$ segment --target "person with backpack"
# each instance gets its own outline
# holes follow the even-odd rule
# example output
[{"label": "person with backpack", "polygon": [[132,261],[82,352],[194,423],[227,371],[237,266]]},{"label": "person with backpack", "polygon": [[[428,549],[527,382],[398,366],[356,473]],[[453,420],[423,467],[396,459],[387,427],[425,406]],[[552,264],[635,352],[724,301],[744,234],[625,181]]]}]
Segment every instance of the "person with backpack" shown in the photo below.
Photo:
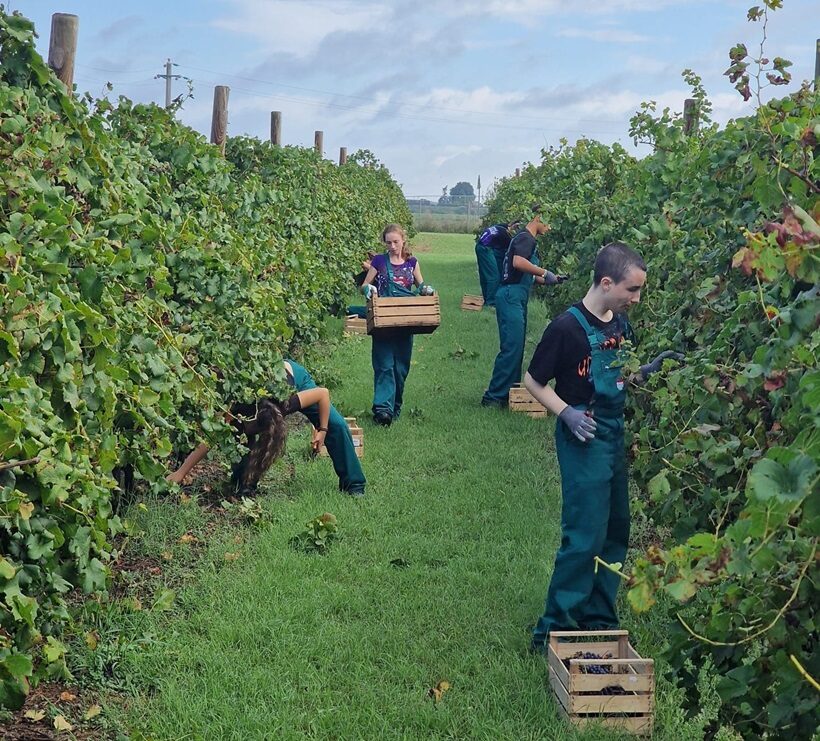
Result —
[{"label": "person with backpack", "polygon": [[499,351],[496,357],[490,383],[481,400],[482,406],[507,408],[510,388],[521,380],[521,375],[525,344],[529,293],[533,281],[541,285],[552,285],[562,282],[566,278],[539,267],[536,238],[550,232],[550,226],[542,219],[539,205],[533,205],[532,210],[533,216],[529,223],[511,240],[503,261],[501,284],[495,296],[496,312],[499,334]]},{"label": "person with backpack", "polygon": [[[373,335],[371,357],[374,375],[373,419],[376,424],[388,426],[399,417],[402,408],[404,387],[409,373],[413,346],[413,335],[411,331],[397,329],[388,333]],[[406,234],[401,225],[393,223],[387,225],[382,232],[382,241],[386,248],[385,253],[374,255],[361,290],[369,301],[373,296],[392,297],[408,297],[414,295],[411,289],[417,285],[419,295],[433,295],[433,287],[424,284],[418,260],[409,251]]]},{"label": "person with backpack", "polygon": [[494,224],[484,229],[476,239],[475,248],[481,291],[485,306],[495,307],[495,296],[500,283],[504,256],[511,240],[520,222],[515,222]]}]

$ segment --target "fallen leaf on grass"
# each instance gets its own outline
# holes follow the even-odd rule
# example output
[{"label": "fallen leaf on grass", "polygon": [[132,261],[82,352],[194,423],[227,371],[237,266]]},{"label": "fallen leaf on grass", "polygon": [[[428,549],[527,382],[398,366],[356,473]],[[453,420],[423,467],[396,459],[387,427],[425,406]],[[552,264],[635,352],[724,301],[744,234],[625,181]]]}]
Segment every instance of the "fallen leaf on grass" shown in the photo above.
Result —
[{"label": "fallen leaf on grass", "polygon": [[[76,700],[78,696],[67,691],[63,691],[58,698],[62,702],[72,702]],[[86,639],[88,643],[88,639],[86,638]],[[96,642],[95,645],[96,647]]]},{"label": "fallen leaf on grass", "polygon": [[38,722],[44,718],[46,714],[44,710],[29,710],[24,713],[24,718],[25,718],[34,722]]},{"label": "fallen leaf on grass", "polygon": [[90,650],[96,650],[99,642],[99,634],[95,631],[90,631],[85,634],[85,641],[87,645]]},{"label": "fallen leaf on grass", "polygon": [[163,551],[161,555],[162,559],[166,561],[170,561],[173,560],[173,554],[169,551]]},{"label": "fallen leaf on grass", "polygon": [[57,715],[54,719],[53,723],[54,727],[57,731],[71,731],[73,728],[72,724],[62,715]]},{"label": "fallen leaf on grass", "polygon": [[140,502],[137,506],[139,510],[144,511],[148,511],[148,509],[146,505],[142,502]]},{"label": "fallen leaf on grass", "polygon": [[84,720],[89,720],[101,714],[102,710],[101,705],[95,704],[90,706],[84,715]]},{"label": "fallen leaf on grass", "polygon": [[224,555],[225,560],[228,561],[235,561],[239,559],[241,555],[240,553],[236,552],[226,552]]},{"label": "fallen leaf on grass", "polygon": [[430,689],[427,694],[430,698],[434,700],[434,703],[438,703],[442,698],[445,692],[451,688],[450,682],[443,680],[438,682],[436,686]]},{"label": "fallen leaf on grass", "polygon": [[179,542],[185,544],[197,543],[198,539],[193,535],[189,533],[185,533],[179,538]]},{"label": "fallen leaf on grass", "polygon": [[148,572],[153,575],[160,575],[162,572],[160,567],[148,567]]},{"label": "fallen leaf on grass", "polygon": [[191,501],[192,497],[186,494],[182,493],[179,494],[179,499],[180,503],[185,504],[189,503]]}]

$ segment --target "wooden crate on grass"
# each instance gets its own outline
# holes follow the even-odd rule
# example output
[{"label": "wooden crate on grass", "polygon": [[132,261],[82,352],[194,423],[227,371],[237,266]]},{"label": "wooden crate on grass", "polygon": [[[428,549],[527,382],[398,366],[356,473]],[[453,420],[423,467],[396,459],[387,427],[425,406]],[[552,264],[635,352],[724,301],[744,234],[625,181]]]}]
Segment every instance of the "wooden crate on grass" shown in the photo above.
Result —
[{"label": "wooden crate on grass", "polygon": [[[362,428],[358,426],[355,417],[344,417],[345,420],[350,430],[356,455],[361,459],[363,456],[363,432]],[[327,448],[323,445],[319,452],[319,456],[324,457],[329,456]]]},{"label": "wooden crate on grass", "polygon": [[344,326],[344,331],[351,334],[367,334],[367,324],[366,319],[353,314],[346,316]]},{"label": "wooden crate on grass", "polygon": [[384,297],[374,297],[367,303],[367,334],[389,333],[398,330],[408,331],[412,333],[425,334],[432,333],[440,324],[440,313],[439,298],[436,294],[432,296]]},{"label": "wooden crate on grass", "polygon": [[[583,631],[550,632],[548,647],[549,681],[563,716],[576,726],[596,722],[640,735],[651,734],[654,720],[654,660],[641,658],[630,643],[627,630]],[[585,653],[591,653],[603,658],[580,658]]]},{"label": "wooden crate on grass", "polygon": [[484,300],[482,296],[468,295],[464,295],[461,302],[460,308],[463,310],[478,311],[482,310],[484,304]]},{"label": "wooden crate on grass", "polygon": [[509,407],[510,411],[527,413],[530,417],[537,418],[544,417],[548,414],[545,407],[531,395],[529,391],[521,384],[516,384],[510,389],[509,400]]}]

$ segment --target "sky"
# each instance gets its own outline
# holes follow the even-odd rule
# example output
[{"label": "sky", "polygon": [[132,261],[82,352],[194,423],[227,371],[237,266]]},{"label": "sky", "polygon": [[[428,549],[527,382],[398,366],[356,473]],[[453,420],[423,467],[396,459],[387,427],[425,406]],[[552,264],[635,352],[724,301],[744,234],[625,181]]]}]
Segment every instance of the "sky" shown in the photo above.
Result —
[{"label": "sky", "polygon": [[[6,9],[20,11],[35,22],[40,53],[47,58],[52,13],[63,12],[80,16],[75,81],[79,91],[114,100],[121,94],[135,101],[164,103],[165,82],[153,76],[164,73],[167,57],[174,61],[173,73],[191,79],[194,95],[177,114],[181,121],[209,137],[214,85],[230,86],[228,134],[270,138],[270,111],[282,111],[282,143],[313,147],[315,130],[324,131],[324,156],[337,161],[340,147],[371,150],[389,169],[408,197],[436,198],[459,181],[481,182],[483,191],[527,162],[539,162],[542,148],[585,137],[607,143],[618,142],[638,157],[644,153],[628,137],[629,119],[644,100],[681,112],[688,91],[680,72],[689,67],[703,78],[718,123],[753,112],[752,102],[744,103],[724,76],[730,46],[744,41],[751,50],[759,48],[762,25],[745,21],[753,1],[717,0],[402,0],[140,0],[5,0]],[[820,3],[816,0],[784,0],[784,8],[770,14],[765,54],[790,58],[795,81],[813,78]],[[173,96],[187,90],[184,80],[173,81]]]}]

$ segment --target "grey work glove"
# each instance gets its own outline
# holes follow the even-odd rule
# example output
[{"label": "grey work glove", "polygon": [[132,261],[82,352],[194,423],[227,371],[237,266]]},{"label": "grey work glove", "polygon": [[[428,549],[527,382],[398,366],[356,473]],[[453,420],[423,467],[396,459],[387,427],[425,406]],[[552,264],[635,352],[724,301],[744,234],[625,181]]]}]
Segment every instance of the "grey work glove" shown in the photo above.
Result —
[{"label": "grey work glove", "polygon": [[367,300],[369,300],[373,297],[378,295],[378,292],[375,286],[371,284],[368,284],[363,287],[363,292]]},{"label": "grey work glove", "polygon": [[546,285],[554,285],[559,284],[567,280],[569,276],[559,275],[555,274],[548,270],[547,270],[543,276],[545,286]]},{"label": "grey work glove", "polygon": [[665,350],[657,356],[649,363],[640,366],[640,373],[643,380],[645,380],[652,374],[658,372],[661,368],[664,360],[669,359],[673,359],[679,361],[685,360],[685,355],[681,353],[670,350]]},{"label": "grey work glove", "polygon": [[419,295],[424,296],[430,296],[434,295],[435,291],[431,285],[427,284],[422,284],[419,288]]},{"label": "grey work glove", "polygon": [[575,409],[568,405],[559,415],[559,419],[563,422],[576,438],[582,442],[585,442],[594,438],[597,425],[593,417],[589,416],[586,412]]}]

